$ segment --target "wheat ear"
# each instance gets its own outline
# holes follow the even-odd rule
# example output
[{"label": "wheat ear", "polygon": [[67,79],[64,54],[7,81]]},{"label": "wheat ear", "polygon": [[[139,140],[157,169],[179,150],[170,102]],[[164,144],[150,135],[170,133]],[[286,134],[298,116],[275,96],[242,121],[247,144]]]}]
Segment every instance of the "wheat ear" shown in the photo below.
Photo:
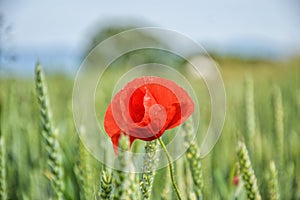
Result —
[{"label": "wheat ear", "polygon": [[[114,194],[113,199],[116,200],[122,199],[126,199],[126,196],[129,184],[128,181],[127,177],[125,173],[125,172],[118,170],[119,171],[114,171]],[[123,134],[122,134],[119,140],[119,147],[117,164],[118,164],[120,169],[122,169],[126,170],[128,166],[128,158],[125,151],[129,149],[130,144],[129,143],[129,138]]]},{"label": "wheat ear", "polygon": [[254,137],[256,129],[255,114],[254,92],[254,86],[252,78],[248,77],[246,77],[244,85],[244,96],[245,116],[245,127],[246,139],[247,147],[250,148],[250,154],[252,154],[254,148],[253,145]]},{"label": "wheat ear", "polygon": [[261,198],[257,184],[257,180],[255,176],[254,171],[251,165],[251,163],[246,146],[245,145],[243,142],[239,141],[237,151],[238,158],[240,171],[241,174],[244,182],[244,187],[246,190],[248,199],[253,200],[261,200]]},{"label": "wheat ear", "polygon": [[277,178],[278,173],[274,162],[272,161],[270,164],[270,170],[269,187],[269,196],[270,200],[279,200],[280,198],[279,190],[278,185],[278,176]]},{"label": "wheat ear", "polygon": [[57,134],[55,130],[53,125],[51,111],[48,96],[46,83],[44,75],[40,64],[36,64],[35,81],[38,100],[40,107],[41,124],[42,128],[42,134],[46,145],[46,149],[48,153],[48,163],[50,170],[51,174],[50,178],[55,195],[56,199],[60,200],[64,199],[63,196],[63,173],[62,160],[60,152],[60,147],[57,138]]},{"label": "wheat ear", "polygon": [[203,195],[202,192],[204,186],[203,181],[203,177],[202,168],[201,164],[200,151],[197,145],[193,136],[194,130],[194,128],[191,120],[189,119],[184,125],[183,127],[185,139],[185,144],[188,148],[185,154],[187,159],[192,176],[193,181],[194,185],[194,190],[198,199],[201,199]]},{"label": "wheat ear", "polygon": [[145,152],[143,166],[143,173],[141,174],[140,181],[140,188],[142,196],[142,199],[147,200],[149,200],[151,196],[152,186],[153,188],[153,183],[155,175],[155,171],[158,158],[157,157],[157,149],[158,141],[156,140],[152,140],[154,141],[146,142],[145,147]]},{"label": "wheat ear", "polygon": [[273,117],[274,129],[277,139],[276,138],[277,144],[277,151],[279,167],[281,167],[283,164],[284,150],[284,129],[283,118],[284,116],[282,102],[282,98],[281,91],[279,87],[274,87],[273,92],[272,98],[273,110]]},{"label": "wheat ear", "polygon": [[100,184],[100,198],[104,200],[110,200],[112,197],[112,189],[113,191],[112,180],[113,180],[111,174],[105,169],[103,169],[102,172]]}]

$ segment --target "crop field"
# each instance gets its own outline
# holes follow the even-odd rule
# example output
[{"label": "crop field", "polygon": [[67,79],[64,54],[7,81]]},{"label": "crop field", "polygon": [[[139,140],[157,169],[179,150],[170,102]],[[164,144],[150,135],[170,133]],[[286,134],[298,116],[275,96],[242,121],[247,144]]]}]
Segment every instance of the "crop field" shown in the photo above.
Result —
[{"label": "crop field", "polygon": [[[183,199],[300,199],[300,62],[298,58],[285,61],[244,60],[232,58],[218,58],[217,62],[223,79],[226,91],[226,118],[221,137],[211,152],[204,158],[199,157],[201,141],[189,141],[188,133],[192,130],[188,122],[184,125],[182,134],[186,134],[186,141],[182,141],[182,145],[188,142],[190,146],[186,153],[173,163],[174,180]],[[146,143],[139,141],[133,144],[133,149],[146,145],[148,152],[144,164],[148,170],[141,174],[131,174],[114,170],[103,165],[88,152],[80,141],[75,127],[72,110],[72,97],[74,78],[63,75],[49,73],[46,69],[31,72],[33,77],[12,77],[0,76],[0,128],[1,132],[0,149],[0,199],[31,199],[35,200],[48,199],[176,199],[177,195],[173,188],[168,166],[152,172],[155,161],[153,150],[162,146],[156,141]],[[192,87],[197,91],[201,113],[198,135],[206,131],[210,118],[209,99],[201,96],[201,91],[206,89],[197,86],[197,82],[190,78]],[[97,92],[96,97],[108,93],[107,102],[95,104],[100,123],[111,96],[108,88]],[[122,165],[126,166],[131,161],[120,153],[119,158]],[[123,74],[121,70],[112,69],[107,76],[112,77]],[[120,138],[120,145],[127,149],[128,143],[126,137]],[[167,133],[161,138],[166,141],[172,134]],[[105,85],[109,85],[113,78],[108,78]]]}]

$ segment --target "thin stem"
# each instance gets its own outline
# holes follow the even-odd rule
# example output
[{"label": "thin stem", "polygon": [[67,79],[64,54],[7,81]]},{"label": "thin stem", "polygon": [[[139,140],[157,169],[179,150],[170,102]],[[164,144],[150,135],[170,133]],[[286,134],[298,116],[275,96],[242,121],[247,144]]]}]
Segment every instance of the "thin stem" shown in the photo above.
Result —
[{"label": "thin stem", "polygon": [[182,200],[182,198],[180,194],[179,190],[176,184],[174,173],[174,168],[171,161],[171,157],[164,143],[160,137],[159,139],[158,139],[165,153],[169,163],[169,168],[172,184],[175,191],[178,199],[181,200]]}]

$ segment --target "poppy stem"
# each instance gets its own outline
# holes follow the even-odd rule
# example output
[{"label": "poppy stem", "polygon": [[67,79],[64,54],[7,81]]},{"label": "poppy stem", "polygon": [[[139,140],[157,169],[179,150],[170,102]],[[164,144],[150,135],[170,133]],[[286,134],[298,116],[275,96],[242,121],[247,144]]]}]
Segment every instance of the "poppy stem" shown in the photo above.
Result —
[{"label": "poppy stem", "polygon": [[171,159],[171,157],[164,143],[161,138],[158,138],[158,140],[160,143],[166,155],[167,159],[169,163],[169,168],[172,184],[175,191],[178,199],[181,200],[182,200],[182,198],[176,183],[174,173],[174,169]]}]

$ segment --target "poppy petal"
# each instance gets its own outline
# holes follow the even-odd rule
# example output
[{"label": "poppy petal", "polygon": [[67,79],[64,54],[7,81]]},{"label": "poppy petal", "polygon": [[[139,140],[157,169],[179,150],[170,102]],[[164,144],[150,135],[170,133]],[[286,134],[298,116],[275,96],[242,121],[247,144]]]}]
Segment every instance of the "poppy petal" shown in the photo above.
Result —
[{"label": "poppy petal", "polygon": [[120,135],[121,131],[121,130],[116,123],[114,117],[112,113],[111,105],[110,104],[106,112],[104,120],[104,127],[109,136],[112,137],[115,135]]},{"label": "poppy petal", "polygon": [[139,139],[149,141],[159,137],[168,129],[173,128],[183,123],[194,111],[194,103],[185,90],[172,81],[158,77],[146,76],[147,77],[137,78],[130,82],[120,91],[116,95],[107,109],[104,121],[104,126],[106,131],[111,138],[114,146],[118,147],[118,140],[122,132],[130,137],[130,141],[131,145],[135,139]]}]

